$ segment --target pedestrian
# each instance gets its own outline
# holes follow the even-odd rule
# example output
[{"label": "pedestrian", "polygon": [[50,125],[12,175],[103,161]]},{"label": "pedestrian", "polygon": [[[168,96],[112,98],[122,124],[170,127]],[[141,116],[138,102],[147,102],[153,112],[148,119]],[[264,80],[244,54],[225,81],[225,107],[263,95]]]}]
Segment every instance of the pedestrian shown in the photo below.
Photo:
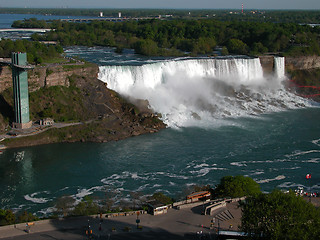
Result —
[{"label": "pedestrian", "polygon": [[30,233],[30,227],[28,223],[26,223],[26,232],[29,233]]},{"label": "pedestrian", "polygon": [[103,222],[102,216],[103,217],[101,212],[100,214],[100,222]]}]

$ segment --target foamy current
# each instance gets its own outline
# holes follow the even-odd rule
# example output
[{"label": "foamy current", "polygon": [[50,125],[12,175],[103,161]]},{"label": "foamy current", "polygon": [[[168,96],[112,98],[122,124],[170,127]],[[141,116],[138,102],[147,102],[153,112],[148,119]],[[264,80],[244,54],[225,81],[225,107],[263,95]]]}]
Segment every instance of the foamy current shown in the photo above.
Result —
[{"label": "foamy current", "polygon": [[101,66],[98,78],[107,84],[108,88],[116,91],[125,96],[140,99],[149,100],[150,108],[161,114],[165,123],[170,127],[207,126],[217,124],[221,119],[256,115],[301,107],[309,105],[307,101],[287,91],[281,83],[286,79],[284,68],[284,58],[275,58],[275,74],[265,78],[259,58],[245,58],[191,59],[163,61],[139,66]]}]

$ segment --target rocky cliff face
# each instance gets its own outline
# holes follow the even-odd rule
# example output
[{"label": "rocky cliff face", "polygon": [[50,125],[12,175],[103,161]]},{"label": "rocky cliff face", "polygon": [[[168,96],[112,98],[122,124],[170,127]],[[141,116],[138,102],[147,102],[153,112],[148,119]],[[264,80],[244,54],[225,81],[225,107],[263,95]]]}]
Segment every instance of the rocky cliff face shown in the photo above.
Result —
[{"label": "rocky cliff face", "polygon": [[296,70],[294,69],[302,70],[306,70],[311,69],[320,68],[320,56],[304,56],[302,57],[286,57],[286,69],[291,70]]},{"label": "rocky cliff face", "polygon": [[0,93],[4,91],[4,90],[9,88],[12,87],[12,72],[10,67],[6,66],[0,66]]},{"label": "rocky cliff face", "polygon": [[[320,68],[320,56],[303,56],[301,57],[285,57],[285,66],[287,71],[298,70],[308,70],[313,69]],[[259,56],[260,60],[263,70],[265,74],[269,74],[273,72],[274,64],[274,57],[272,56]]]},{"label": "rocky cliff face", "polygon": [[[78,65],[57,65],[41,66],[37,66],[33,69],[28,71],[28,77],[29,91],[32,92],[37,90],[42,87],[59,86],[68,86],[70,85],[69,81],[69,77],[73,75],[80,75],[84,77],[93,76],[97,77],[98,71],[98,66],[91,64],[86,66]],[[9,88],[12,87],[12,74],[10,66],[0,66],[0,93]]]},{"label": "rocky cliff face", "polygon": [[272,56],[259,56],[260,62],[263,69],[264,75],[268,75],[272,73],[274,70],[274,57]]}]

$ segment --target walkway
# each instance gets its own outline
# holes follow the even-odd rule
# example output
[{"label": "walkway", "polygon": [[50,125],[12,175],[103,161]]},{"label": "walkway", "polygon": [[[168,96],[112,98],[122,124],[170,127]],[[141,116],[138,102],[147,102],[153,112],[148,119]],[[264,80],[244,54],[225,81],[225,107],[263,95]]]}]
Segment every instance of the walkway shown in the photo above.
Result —
[{"label": "walkway", "polygon": [[[11,239],[20,240],[37,239],[41,240],[50,239],[83,239],[86,237],[85,232],[89,224],[93,231],[94,239],[108,239],[163,239],[167,240],[172,239],[195,239],[197,232],[201,231],[209,237],[208,239],[212,238],[216,230],[210,229],[210,225],[212,216],[206,216],[200,214],[202,210],[203,206],[197,207],[178,210],[170,208],[167,214],[159,215],[155,216],[147,214],[139,215],[141,230],[137,229],[136,222],[137,216],[135,215],[110,218],[104,218],[101,224],[101,230],[99,230],[100,224],[100,220],[98,216],[73,218],[61,220],[45,220],[37,222],[30,228],[31,233],[26,233],[25,228],[25,224],[20,224],[16,226],[6,226],[0,228],[0,239]],[[228,221],[220,224],[220,228],[228,229],[230,224]],[[235,203],[228,205],[230,211],[234,210]],[[237,213],[233,212],[234,217],[238,217]],[[233,220],[232,224],[236,224],[235,218]]]}]

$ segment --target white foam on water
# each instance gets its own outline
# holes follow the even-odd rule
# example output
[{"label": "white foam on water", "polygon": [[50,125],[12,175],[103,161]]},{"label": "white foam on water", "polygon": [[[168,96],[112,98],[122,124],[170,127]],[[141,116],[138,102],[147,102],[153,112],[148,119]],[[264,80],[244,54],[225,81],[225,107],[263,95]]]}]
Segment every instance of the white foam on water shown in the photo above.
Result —
[{"label": "white foam on water", "polygon": [[247,164],[240,162],[231,162],[230,165],[236,166],[240,167],[247,166]]},{"label": "white foam on water", "polygon": [[250,174],[251,175],[260,175],[266,173],[263,171],[257,171]]},{"label": "white foam on water", "polygon": [[297,151],[294,153],[288,155],[284,155],[289,158],[293,157],[306,155],[314,153],[320,153],[320,150],[310,150],[306,151]]},{"label": "white foam on water", "polygon": [[200,164],[193,167],[195,168],[199,168],[208,167],[209,165],[205,163]]},{"label": "white foam on water", "polygon": [[24,195],[25,200],[30,201],[34,203],[40,203],[38,204],[47,203],[49,200],[50,202],[50,199],[42,197],[36,197],[36,196],[44,193],[45,194],[49,194],[49,192],[48,191],[44,191],[42,192],[38,192],[30,194]]},{"label": "white foam on water", "polygon": [[207,127],[231,123],[220,119],[224,119],[248,116],[256,116],[267,113],[299,108],[312,105],[308,101],[287,91],[281,83],[285,78],[283,73],[284,63],[280,57],[277,61],[277,76],[264,77],[259,58],[230,58],[226,59],[187,59],[176,61],[172,60],[153,63],[140,66],[100,66],[98,79],[108,84],[108,88],[112,89],[127,97],[148,100],[151,109],[162,114],[163,121],[170,127],[183,127],[194,126]]},{"label": "white foam on water", "polygon": [[297,166],[296,167],[284,168],[280,168],[283,170],[293,170],[302,168],[298,166]]},{"label": "white foam on water", "polygon": [[55,212],[57,209],[54,207],[50,207],[42,209],[37,212],[37,216],[39,214],[44,216],[48,216]]},{"label": "white foam on water", "polygon": [[148,183],[147,184],[141,185],[138,187],[139,188],[134,191],[136,192],[140,192],[144,190],[151,185]]},{"label": "white foam on water", "polygon": [[256,182],[260,184],[263,183],[268,183],[272,181],[277,181],[282,180],[286,178],[284,175],[280,175],[276,177],[271,179],[264,179],[256,181]]},{"label": "white foam on water", "polygon": [[18,152],[14,153],[14,158],[15,162],[19,162],[23,160],[24,159],[25,151],[20,151],[22,152]]},{"label": "white foam on water", "polygon": [[299,187],[301,187],[305,188],[305,187],[304,185],[291,182],[285,182],[277,186],[280,188],[283,188],[296,189]]},{"label": "white foam on water", "polygon": [[156,172],[157,175],[161,175],[166,176],[170,178],[174,178],[179,179],[188,180],[190,177],[182,175],[178,175],[173,173],[161,172]]},{"label": "white foam on water", "polygon": [[106,185],[111,186],[120,187],[124,185],[125,181],[114,180],[112,179],[104,178],[99,181]]},{"label": "white foam on water", "polygon": [[197,177],[202,177],[208,174],[209,172],[214,171],[223,171],[227,170],[226,168],[210,167],[205,167],[203,168],[202,168],[198,170],[196,170],[190,171],[191,174]]},{"label": "white foam on water", "polygon": [[302,162],[310,163],[314,163],[318,164],[320,162],[320,158],[312,158],[312,159],[301,161]]},{"label": "white foam on water", "polygon": [[312,143],[318,146],[320,146],[320,139],[316,139],[316,140],[311,141]]},{"label": "white foam on water", "polygon": [[78,189],[78,193],[72,196],[76,199],[80,199],[84,198],[84,197],[92,194],[96,191],[101,191],[105,189],[105,186],[95,186],[93,187],[92,187],[88,189],[84,188],[80,189]]}]

